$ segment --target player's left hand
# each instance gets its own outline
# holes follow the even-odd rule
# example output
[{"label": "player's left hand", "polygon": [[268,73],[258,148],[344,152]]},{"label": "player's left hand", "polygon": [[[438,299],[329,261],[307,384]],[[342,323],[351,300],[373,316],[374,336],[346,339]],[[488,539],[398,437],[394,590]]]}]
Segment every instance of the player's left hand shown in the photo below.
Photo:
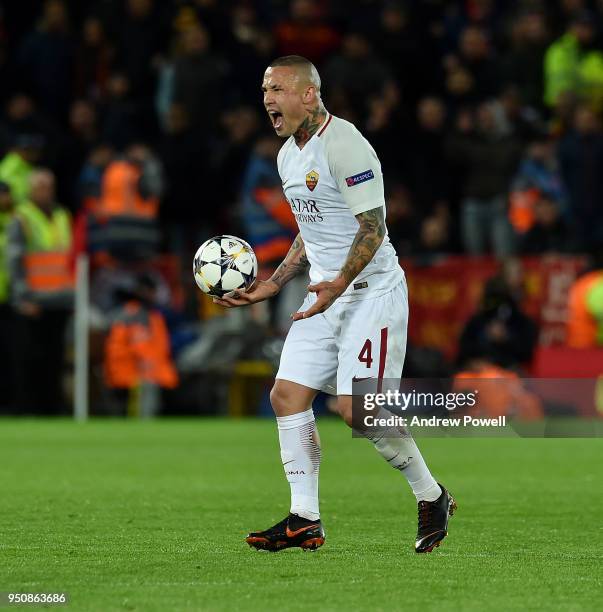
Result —
[{"label": "player's left hand", "polygon": [[308,285],[308,291],[313,292],[317,294],[317,300],[309,309],[303,312],[297,312],[291,315],[294,321],[302,319],[306,319],[324,311],[331,306],[336,299],[344,292],[347,286],[342,278],[338,277],[332,281],[325,281],[312,285]]}]

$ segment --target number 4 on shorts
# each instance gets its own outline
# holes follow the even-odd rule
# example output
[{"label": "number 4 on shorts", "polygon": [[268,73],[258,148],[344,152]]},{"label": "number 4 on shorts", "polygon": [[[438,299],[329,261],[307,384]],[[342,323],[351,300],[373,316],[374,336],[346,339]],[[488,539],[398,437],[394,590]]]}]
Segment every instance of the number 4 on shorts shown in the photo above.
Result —
[{"label": "number 4 on shorts", "polygon": [[[388,328],[386,327],[381,329],[380,340],[379,369],[379,378],[383,376],[387,351],[387,344]],[[372,351],[372,343],[369,337],[367,338],[358,356],[358,360],[363,363],[365,363],[367,368],[371,367],[373,362]]]},{"label": "number 4 on shorts", "polygon": [[[378,392],[381,392],[382,380],[384,375],[387,352],[388,328],[386,327],[381,329],[380,338],[379,361],[378,374],[377,378],[378,382]],[[358,360],[363,363],[365,363],[367,368],[371,367],[373,361],[372,354],[372,344],[371,339],[367,338],[358,356]]]},{"label": "number 4 on shorts", "polygon": [[371,340],[367,338],[358,356],[358,360],[361,362],[366,363],[366,367],[369,368],[371,367],[373,359],[372,358],[372,344]]}]

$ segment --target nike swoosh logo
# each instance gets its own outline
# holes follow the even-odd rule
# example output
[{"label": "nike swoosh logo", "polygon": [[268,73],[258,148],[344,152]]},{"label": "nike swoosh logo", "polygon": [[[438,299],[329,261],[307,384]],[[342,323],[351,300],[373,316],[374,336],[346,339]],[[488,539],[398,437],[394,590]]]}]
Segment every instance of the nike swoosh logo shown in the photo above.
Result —
[{"label": "nike swoosh logo", "polygon": [[359,382],[372,379],[375,377],[358,377],[354,376],[352,379],[352,382]]},{"label": "nike swoosh logo", "polygon": [[289,529],[287,525],[286,531],[286,535],[290,538],[294,537],[299,534],[312,529],[317,528],[320,526],[317,524],[313,524],[293,531]]},{"label": "nike swoosh logo", "polygon": [[290,460],[286,462],[285,462],[282,464],[283,466],[294,461],[294,459]]}]

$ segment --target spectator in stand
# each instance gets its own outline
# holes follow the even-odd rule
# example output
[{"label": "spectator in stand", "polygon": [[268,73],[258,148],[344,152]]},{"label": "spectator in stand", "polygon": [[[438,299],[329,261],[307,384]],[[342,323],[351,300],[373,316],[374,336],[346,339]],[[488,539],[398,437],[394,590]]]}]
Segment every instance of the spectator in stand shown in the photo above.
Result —
[{"label": "spectator in stand", "polygon": [[463,173],[461,184],[461,233],[465,251],[472,255],[480,255],[488,253],[491,249],[497,257],[506,257],[515,251],[513,232],[507,216],[508,202],[508,192],[510,181],[516,170],[521,150],[520,141],[512,134],[501,134],[497,129],[493,109],[491,103],[483,103],[478,107],[475,118],[467,114],[459,115],[456,133],[451,136],[447,148],[449,158]]},{"label": "spectator in stand", "polygon": [[578,107],[575,113],[573,130],[568,133],[562,140],[559,147],[560,168],[568,194],[570,221],[576,234],[576,246],[581,251],[587,251],[603,244],[603,134],[598,116],[586,104]]},{"label": "spectator in stand", "polygon": [[426,216],[421,223],[419,236],[414,249],[413,254],[419,257],[430,257],[446,255],[451,252],[451,240],[449,230],[449,220],[448,215],[444,212],[436,212],[436,213]]},{"label": "spectator in stand", "polygon": [[435,208],[449,209],[450,180],[448,164],[445,154],[446,126],[446,107],[441,99],[432,96],[421,99],[417,107],[416,123],[417,127],[413,140],[414,144],[411,154],[407,162],[409,184],[420,209],[424,214],[433,212]]},{"label": "spectator in stand", "polygon": [[4,116],[0,118],[0,148],[7,149],[13,145],[16,137],[20,134],[39,134],[43,136],[47,147],[49,141],[60,138],[60,132],[51,121],[37,110],[31,97],[21,92],[17,92],[9,97],[4,110]]},{"label": "spectator in stand", "polygon": [[468,25],[463,31],[460,38],[458,48],[458,59],[471,73],[475,80],[479,92],[487,97],[498,92],[498,81],[500,77],[500,66],[487,30],[481,25]]},{"label": "spectator in stand", "polygon": [[232,10],[230,27],[232,39],[232,43],[229,55],[233,64],[233,73],[237,75],[237,85],[239,98],[246,103],[254,103],[257,98],[257,75],[261,75],[275,55],[273,33],[267,30],[258,13],[258,9],[246,0],[240,0]]},{"label": "spectator in stand", "polygon": [[522,145],[527,143],[531,139],[538,134],[545,130],[545,125],[539,112],[531,107],[526,106],[524,102],[521,98],[521,94],[519,90],[514,84],[503,87],[501,93],[494,101],[493,107],[501,133],[512,133],[521,141]]},{"label": "spectator in stand", "polygon": [[180,252],[184,251],[186,239],[182,236],[191,228],[198,232],[200,223],[204,221],[206,206],[191,206],[191,195],[201,193],[207,181],[206,159],[210,156],[206,144],[190,128],[190,122],[187,111],[181,104],[172,104],[167,113],[165,130],[159,148],[159,154],[165,165],[166,183],[166,199],[160,211],[162,222],[168,231],[168,244]]},{"label": "spectator in stand", "polygon": [[182,106],[188,115],[192,129],[196,131],[198,136],[207,138],[216,131],[216,117],[225,103],[227,81],[230,71],[228,63],[219,55],[210,52],[210,41],[207,31],[200,24],[190,27],[181,34],[181,42],[182,54],[174,61],[174,69],[172,101]]},{"label": "spectator in stand", "polygon": [[[113,26],[116,48],[115,61],[111,62],[113,71],[124,76],[127,84],[125,101],[135,111],[131,125],[124,125],[129,131],[127,137],[121,138],[120,149],[133,139],[144,139],[149,142],[155,140],[158,128],[152,95],[156,88],[157,72],[162,54],[169,38],[167,14],[170,9],[170,3],[158,2],[154,0],[126,0],[124,13],[115,10],[113,16],[118,19]],[[113,137],[111,142],[117,146],[117,139]],[[114,79],[110,78],[109,83]]]},{"label": "spectator in stand", "polygon": [[535,255],[558,254],[568,252],[571,248],[570,234],[567,224],[561,215],[556,201],[546,196],[540,196],[534,206],[534,221],[531,227],[520,239],[520,250],[523,255]]},{"label": "spectator in stand", "polygon": [[193,0],[193,7],[195,11],[197,23],[202,24],[207,30],[210,40],[215,41],[223,49],[228,49],[232,41],[232,33],[229,24],[229,14],[231,10],[232,2],[225,3],[223,0]]},{"label": "spectator in stand", "polygon": [[486,32],[483,28],[476,25],[470,25],[463,30],[459,42],[457,52],[445,58],[444,66],[448,74],[448,78],[457,78],[462,75],[469,85],[465,95],[466,99],[481,100],[493,97],[498,94],[500,86],[500,69],[495,57]]},{"label": "spectator in stand", "polygon": [[477,97],[474,80],[470,72],[464,67],[454,58],[444,58],[444,93],[449,109],[459,111],[475,103]]},{"label": "spectator in stand", "polygon": [[[221,200],[232,205],[228,207],[232,210],[238,198],[248,163],[255,149],[255,144],[259,129],[260,122],[258,114],[252,106],[239,106],[222,113],[221,120],[223,130],[212,151],[211,171],[213,179],[207,187],[209,199]],[[228,211],[222,209],[220,218],[215,210],[213,216],[207,210],[205,216],[227,224],[229,220],[223,215]]]},{"label": "spectator in stand", "polygon": [[535,206],[540,199],[544,198],[553,202],[558,213],[566,211],[567,199],[560,172],[555,141],[547,134],[539,134],[530,144],[525,152],[511,186],[509,218],[517,234],[523,234],[531,229],[535,219]]},{"label": "spectator in stand", "polygon": [[318,66],[339,46],[339,35],[335,29],[321,20],[321,8],[315,0],[291,0],[289,11],[290,13],[289,19],[278,24],[273,31],[278,55],[303,55]]},{"label": "spectator in stand", "polygon": [[69,114],[69,125],[70,131],[66,134],[59,162],[58,171],[63,180],[59,194],[59,199],[65,203],[70,210],[75,210],[78,205],[76,184],[82,165],[82,160],[87,158],[91,150],[98,142],[99,138],[96,109],[91,103],[83,99],[79,99],[72,104]]},{"label": "spectator in stand", "polygon": [[[55,201],[55,176],[47,169],[37,169],[31,173],[29,198],[18,205],[8,231],[8,253],[12,301],[17,315],[15,325],[19,340],[13,346],[16,405],[23,414],[43,411],[59,414],[65,408],[62,385],[66,323],[73,305],[73,279],[71,268],[72,229],[70,213]],[[35,384],[32,384],[32,373],[35,373]]]},{"label": "spectator in stand", "polygon": [[548,45],[549,37],[546,24],[545,15],[541,9],[529,7],[526,11],[518,16],[512,23],[510,37],[511,48],[505,55],[502,65],[502,73],[506,82],[514,84],[519,90],[521,98],[525,104],[536,109],[543,107],[543,70],[544,56]]},{"label": "spectator in stand", "polygon": [[412,256],[414,247],[419,229],[419,221],[417,212],[410,191],[403,183],[397,182],[387,189],[386,202],[388,234],[391,242],[400,257]]},{"label": "spectator in stand", "polygon": [[412,18],[411,8],[404,3],[390,0],[385,2],[381,12],[379,26],[371,38],[374,47],[378,54],[387,64],[402,94],[403,103],[412,109],[424,92],[437,90],[441,82],[441,74],[432,67],[438,64],[437,47],[432,44],[424,32]]},{"label": "spectator in stand", "polygon": [[582,11],[573,18],[565,34],[555,41],[548,49],[545,56],[544,73],[544,101],[550,107],[555,107],[563,93],[570,92],[574,93],[580,101],[584,102],[599,110],[603,109],[603,53],[598,46],[597,41],[596,23],[592,14],[587,11]]},{"label": "spectator in stand", "polygon": [[139,112],[139,107],[130,95],[130,82],[124,73],[114,72],[110,76],[107,86],[107,98],[100,108],[102,123],[101,134],[103,140],[118,150],[123,150],[128,143],[141,136],[143,132]]},{"label": "spectator in stand", "polygon": [[38,161],[43,153],[46,161],[56,159],[58,147],[62,137],[62,132],[52,120],[37,110],[31,97],[21,92],[17,92],[9,98],[5,108],[4,118],[0,122],[0,147],[5,150],[12,146],[19,135],[27,134],[40,136],[40,140],[43,144],[43,150],[40,148]]},{"label": "spectator in stand", "polygon": [[461,365],[466,364],[476,359],[482,359],[503,368],[518,368],[531,360],[537,339],[538,331],[536,323],[529,317],[523,313],[511,290],[500,275],[487,280],[479,310],[466,324],[461,334],[458,360]]},{"label": "spectator in stand", "polygon": [[[368,101],[368,115],[366,123],[361,129],[363,133],[377,152],[380,160],[384,176],[397,176],[403,174],[403,169],[408,167],[408,162],[406,158],[409,152],[400,147],[400,143],[408,134],[405,124],[404,118],[395,98],[390,99],[378,94],[371,97]],[[350,114],[354,117],[355,111],[349,110]]]},{"label": "spectator in stand", "polygon": [[75,66],[75,92],[77,96],[98,101],[104,99],[107,93],[107,85],[115,55],[115,48],[109,41],[106,33],[104,24],[99,17],[92,15],[87,17],[82,26],[80,35],[81,39],[77,52]]},{"label": "spectator in stand", "polygon": [[374,54],[368,39],[364,34],[358,31],[350,31],[343,39],[341,52],[331,57],[326,64],[323,72],[325,87],[329,100],[333,97],[341,96],[347,100],[358,117],[364,117],[367,113],[367,101],[376,97],[381,98],[388,107],[394,106],[398,99],[398,90],[389,70],[383,61]]},{"label": "spectator in stand", "polygon": [[142,96],[151,96],[155,86],[155,75],[154,66],[163,48],[164,42],[168,39],[165,22],[161,17],[161,6],[153,0],[125,0],[125,13],[121,15],[116,25],[117,35],[117,64],[121,72],[127,77],[133,97],[138,99]]},{"label": "spectator in stand", "polygon": [[25,38],[19,50],[19,59],[20,77],[34,96],[39,105],[61,121],[65,118],[69,104],[69,97],[72,91],[73,77],[72,67],[74,58],[74,43],[69,29],[67,9],[64,0],[46,0],[40,22]]}]

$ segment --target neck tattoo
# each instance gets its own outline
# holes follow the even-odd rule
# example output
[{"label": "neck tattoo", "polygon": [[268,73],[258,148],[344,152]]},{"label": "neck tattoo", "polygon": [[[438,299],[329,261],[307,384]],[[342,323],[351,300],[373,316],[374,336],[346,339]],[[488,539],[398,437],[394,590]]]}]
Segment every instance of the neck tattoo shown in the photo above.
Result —
[{"label": "neck tattoo", "polygon": [[299,148],[302,148],[318,130],[326,118],[326,109],[321,105],[309,110],[309,113],[302,122],[294,134],[294,138],[296,143]]}]

